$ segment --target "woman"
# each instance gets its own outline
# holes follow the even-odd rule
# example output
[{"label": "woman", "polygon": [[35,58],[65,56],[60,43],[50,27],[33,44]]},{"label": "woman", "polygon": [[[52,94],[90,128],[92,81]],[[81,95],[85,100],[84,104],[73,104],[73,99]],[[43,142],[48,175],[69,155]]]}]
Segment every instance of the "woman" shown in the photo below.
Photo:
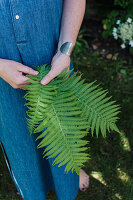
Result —
[{"label": "woman", "polygon": [[[78,188],[83,191],[89,186],[89,176],[81,169],[79,177],[76,173],[64,174],[64,166],[60,167],[52,166],[53,159],[42,159],[42,150],[37,150],[34,135],[30,135],[27,128],[26,117],[26,107],[24,107],[25,101],[23,97],[25,93],[24,86],[30,84],[30,83],[24,81],[28,79],[25,74],[37,75],[37,73],[34,69],[34,66],[47,63],[52,65],[50,72],[41,80],[41,84],[46,85],[55,77],[62,72],[64,68],[70,65],[70,69],[73,68],[70,56],[73,48],[76,42],[77,37],[83,18],[85,10],[85,0],[37,0],[39,1],[33,0],[0,0],[0,24],[1,28],[0,35],[0,113],[0,136],[1,146],[11,175],[19,192],[24,200],[45,200],[48,192],[51,188],[55,189],[58,200],[74,200],[78,192]],[[61,52],[61,47],[66,41],[68,45]]]}]

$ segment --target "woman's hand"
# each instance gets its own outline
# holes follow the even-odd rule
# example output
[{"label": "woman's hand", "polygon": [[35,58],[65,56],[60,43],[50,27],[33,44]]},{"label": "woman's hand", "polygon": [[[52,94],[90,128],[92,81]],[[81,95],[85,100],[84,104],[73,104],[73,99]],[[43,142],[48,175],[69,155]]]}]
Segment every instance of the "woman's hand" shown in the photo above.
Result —
[{"label": "woman's hand", "polygon": [[8,83],[15,89],[26,89],[23,87],[32,83],[28,82],[23,82],[25,81],[29,79],[29,78],[24,75],[23,74],[23,73],[33,75],[37,75],[38,73],[38,71],[36,71],[33,69],[18,62],[10,60],[2,59],[0,59],[0,77],[6,81]]},{"label": "woman's hand", "polygon": [[63,54],[59,52],[57,52],[54,56],[51,62],[51,69],[47,75],[41,80],[41,84],[44,85],[48,84],[48,83],[62,72],[65,68],[69,66],[69,69],[66,71],[68,72],[70,68],[70,57],[67,55]]}]

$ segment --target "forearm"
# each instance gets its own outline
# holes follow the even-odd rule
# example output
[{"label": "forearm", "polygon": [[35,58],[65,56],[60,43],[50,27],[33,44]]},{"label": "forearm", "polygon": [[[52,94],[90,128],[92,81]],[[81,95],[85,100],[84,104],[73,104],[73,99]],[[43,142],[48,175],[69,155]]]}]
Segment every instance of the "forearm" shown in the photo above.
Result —
[{"label": "forearm", "polygon": [[68,41],[73,43],[75,45],[78,34],[82,23],[85,12],[86,0],[64,0],[63,7],[62,17],[61,24],[60,35],[59,39],[58,48],[58,50],[63,43]]},{"label": "forearm", "polygon": [[[63,0],[63,9],[61,22],[60,37],[59,36],[58,50],[59,50],[62,44],[66,42],[71,42],[75,45],[78,34],[82,23],[85,11],[86,0]],[[53,58],[51,62],[52,67],[49,73],[41,80],[41,84],[45,85],[46,84],[47,84],[54,78],[59,75],[62,71],[64,69],[69,66],[70,66],[70,57],[60,53],[60,51],[57,51]]]}]

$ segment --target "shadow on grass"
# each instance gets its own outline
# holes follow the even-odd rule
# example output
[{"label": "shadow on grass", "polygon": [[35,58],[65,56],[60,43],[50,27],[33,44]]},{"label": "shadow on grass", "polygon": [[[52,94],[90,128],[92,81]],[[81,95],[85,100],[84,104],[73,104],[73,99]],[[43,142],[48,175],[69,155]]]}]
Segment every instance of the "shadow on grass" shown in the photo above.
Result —
[{"label": "shadow on grass", "polygon": [[17,191],[17,190],[13,181],[12,180],[6,164],[5,161],[2,150],[0,147],[0,200],[22,200],[22,199]]},{"label": "shadow on grass", "polygon": [[[86,170],[90,175],[91,176],[95,178],[95,179],[96,180],[92,179],[92,182],[90,182],[93,187],[90,187],[88,198],[92,200],[95,199],[101,200],[105,199],[110,200],[118,199],[127,200],[132,200],[133,198],[133,180],[132,182],[133,172],[132,168],[133,164],[132,153],[124,150],[122,147],[121,140],[118,134],[113,133],[109,135],[108,135],[106,139],[104,139],[101,137],[97,138],[99,139],[88,137],[90,142],[90,154],[93,156],[90,162],[89,164],[88,162],[88,168],[86,165]],[[97,182],[95,181],[98,180]]]}]

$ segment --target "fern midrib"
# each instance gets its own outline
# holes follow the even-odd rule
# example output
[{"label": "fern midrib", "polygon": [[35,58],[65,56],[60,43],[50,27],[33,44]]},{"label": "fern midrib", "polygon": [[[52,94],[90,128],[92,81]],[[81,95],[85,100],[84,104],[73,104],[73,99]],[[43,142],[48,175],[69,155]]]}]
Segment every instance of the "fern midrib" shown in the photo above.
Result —
[{"label": "fern midrib", "polygon": [[[52,104],[53,110],[56,116],[58,123],[59,121],[59,126],[61,130],[61,131],[63,134],[65,143],[66,143],[67,148],[69,152],[69,154],[72,159],[73,163],[75,163],[75,159],[74,161],[72,154],[73,155],[71,150],[71,146],[69,150],[68,147],[69,146],[67,142],[67,138],[66,140],[65,135],[61,126],[60,120],[59,119],[57,115],[57,113],[54,107],[53,102]],[[78,167],[77,164],[76,166]]]},{"label": "fern midrib", "polygon": [[32,130],[33,132],[33,127],[35,120],[36,115],[38,110],[38,106],[40,101],[40,95],[41,87],[43,86],[40,85],[38,96],[36,106],[32,120],[33,124],[32,122]]}]

